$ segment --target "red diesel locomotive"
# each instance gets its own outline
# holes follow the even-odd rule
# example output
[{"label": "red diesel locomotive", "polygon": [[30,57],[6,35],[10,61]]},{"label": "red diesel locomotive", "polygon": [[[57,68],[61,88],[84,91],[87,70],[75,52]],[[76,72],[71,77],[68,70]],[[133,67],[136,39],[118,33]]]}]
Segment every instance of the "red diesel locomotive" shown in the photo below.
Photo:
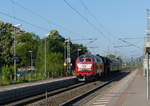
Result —
[{"label": "red diesel locomotive", "polygon": [[83,55],[77,58],[76,63],[76,69],[77,79],[80,81],[84,81],[90,79],[96,78],[97,76],[101,76],[104,72],[104,64],[103,59],[99,56],[91,55],[87,54],[89,55]]},{"label": "red diesel locomotive", "polygon": [[122,68],[122,63],[121,59],[118,58],[114,58],[112,59],[98,55],[85,54],[87,55],[83,55],[77,58],[76,63],[76,71],[77,79],[80,81],[92,80],[102,76],[108,76],[110,72],[117,72],[121,70]]}]

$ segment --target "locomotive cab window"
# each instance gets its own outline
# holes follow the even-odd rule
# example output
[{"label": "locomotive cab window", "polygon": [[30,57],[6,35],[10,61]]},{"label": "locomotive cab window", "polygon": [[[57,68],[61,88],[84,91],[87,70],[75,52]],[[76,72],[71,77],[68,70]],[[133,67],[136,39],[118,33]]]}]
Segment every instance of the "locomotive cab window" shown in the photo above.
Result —
[{"label": "locomotive cab window", "polygon": [[92,62],[92,59],[90,58],[86,58],[85,61],[88,62]]},{"label": "locomotive cab window", "polygon": [[84,58],[79,58],[79,62],[84,62]]}]

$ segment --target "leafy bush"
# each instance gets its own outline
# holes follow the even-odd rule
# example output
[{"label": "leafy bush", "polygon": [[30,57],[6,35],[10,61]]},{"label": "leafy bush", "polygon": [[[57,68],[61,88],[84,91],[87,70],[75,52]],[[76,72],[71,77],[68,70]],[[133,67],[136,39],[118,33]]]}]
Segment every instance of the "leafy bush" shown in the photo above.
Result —
[{"label": "leafy bush", "polygon": [[12,80],[13,78],[13,72],[14,74],[13,66],[6,66],[8,65],[2,67],[2,76],[3,80]]}]

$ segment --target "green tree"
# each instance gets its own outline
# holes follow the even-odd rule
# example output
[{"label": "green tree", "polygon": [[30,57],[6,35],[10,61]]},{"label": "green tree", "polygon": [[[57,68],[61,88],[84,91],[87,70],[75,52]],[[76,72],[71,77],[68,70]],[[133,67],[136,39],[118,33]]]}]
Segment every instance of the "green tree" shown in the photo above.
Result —
[{"label": "green tree", "polygon": [[[48,75],[48,77],[55,77],[63,74],[63,53],[59,52],[55,53],[57,52],[49,52],[49,50],[47,50],[46,53],[46,64],[47,62],[46,67],[47,71],[46,69],[46,75]],[[41,73],[41,77],[44,77],[45,75],[45,53],[44,42],[45,44],[44,40],[42,41],[40,41],[40,45],[38,51],[36,62],[36,66],[38,74],[39,73]]]},{"label": "green tree", "polygon": [[117,56],[112,54],[107,54],[109,55],[105,56],[111,59],[113,59],[117,58]]},{"label": "green tree", "polygon": [[61,53],[49,53],[47,57],[47,61],[48,59],[47,64],[47,71],[48,75],[51,75],[53,77],[58,77],[65,74],[64,70],[63,67],[64,69],[63,62],[64,62],[63,59],[63,54]]},{"label": "green tree", "polygon": [[[64,54],[64,50],[66,49],[65,38],[61,36],[59,32],[56,30],[55,29],[51,30],[47,38],[41,39],[36,35],[33,33],[26,32],[21,30],[20,29],[15,27],[11,24],[2,22],[0,20],[0,66],[4,67],[2,69],[4,76],[7,76],[6,78],[6,79],[10,79],[8,76],[10,76],[10,73],[13,77],[13,75],[12,71],[7,71],[13,69],[12,64],[13,66],[13,59],[12,59],[14,52],[14,37],[15,35],[16,47],[16,56],[19,56],[20,58],[18,62],[17,63],[17,67],[26,67],[30,65],[30,59],[31,53],[30,55],[29,51],[32,51],[33,56],[32,59],[33,59],[35,63],[32,65],[35,65],[37,70],[41,73],[41,76],[43,74],[45,61],[44,62],[45,56],[45,41],[46,43],[47,67],[47,71],[50,77],[51,76],[59,76],[61,72],[61,76],[62,75],[64,74],[63,70]],[[77,50],[81,48],[80,55],[86,52],[88,50],[83,45],[77,44],[73,44],[70,40],[71,48],[71,56],[73,64],[74,64],[77,56]]]},{"label": "green tree", "polygon": [[37,53],[39,41],[40,40],[38,36],[32,33],[25,33],[22,35],[23,36],[19,38],[18,43],[16,48],[17,50],[16,49],[17,53],[17,57],[18,56],[20,57],[20,61],[18,65],[18,66],[22,67],[23,66],[29,66],[30,64],[30,59],[31,55],[29,51],[32,51],[32,59],[35,60],[37,55]]},{"label": "green tree", "polygon": [[63,53],[64,49],[64,43],[65,39],[61,36],[57,30],[51,30],[49,35],[47,39],[46,38],[48,46],[48,51],[51,52],[59,52]]},{"label": "green tree", "polygon": [[[49,76],[56,76],[62,71],[63,71],[63,57],[64,47],[64,43],[65,39],[61,36],[57,30],[51,30],[50,33],[47,38],[42,39],[39,44],[37,55],[36,63],[36,67],[38,71],[43,73],[45,69],[45,41],[46,43],[46,54],[47,58],[46,56],[47,69],[46,71],[48,72]],[[41,76],[43,76],[42,74]],[[57,75],[56,74],[57,72]]]},{"label": "green tree", "polygon": [[13,45],[13,36],[12,32],[14,31],[12,25],[7,23],[1,22],[0,20],[0,64],[5,65],[7,64],[8,65],[12,64],[12,59],[13,53],[12,55]]}]

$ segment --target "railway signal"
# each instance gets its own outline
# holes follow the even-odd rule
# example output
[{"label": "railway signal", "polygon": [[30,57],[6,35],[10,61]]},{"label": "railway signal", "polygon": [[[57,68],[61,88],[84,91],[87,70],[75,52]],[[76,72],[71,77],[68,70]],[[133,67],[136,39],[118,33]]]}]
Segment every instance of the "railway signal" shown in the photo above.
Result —
[{"label": "railway signal", "polygon": [[[65,55],[65,65],[63,66],[66,66],[67,72],[68,75],[70,72],[71,67],[69,65],[67,65],[71,63],[70,52],[70,39],[71,38],[65,40],[66,48],[65,52],[66,51],[65,53],[67,53],[63,55]],[[67,56],[67,57],[66,58],[66,56]]]}]

